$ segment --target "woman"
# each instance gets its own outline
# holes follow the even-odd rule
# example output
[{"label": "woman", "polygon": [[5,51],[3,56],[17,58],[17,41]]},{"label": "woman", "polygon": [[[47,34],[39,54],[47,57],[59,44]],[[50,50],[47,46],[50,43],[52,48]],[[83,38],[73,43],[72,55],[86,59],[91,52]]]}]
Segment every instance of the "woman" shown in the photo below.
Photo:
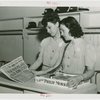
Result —
[{"label": "woman", "polygon": [[[53,12],[49,13],[48,13],[43,16],[42,23],[47,30],[47,31],[50,35],[50,37],[46,38],[43,40],[42,39],[40,53],[38,58],[35,62],[30,68],[35,74],[36,75],[44,75],[51,71],[51,73],[53,69],[58,65],[59,65],[61,59],[60,58],[62,57],[59,57],[63,54],[60,52],[64,47],[65,43],[63,41],[60,37],[59,24],[59,20],[60,22],[59,15],[58,17],[57,13]],[[42,63],[42,70],[40,71],[36,71],[36,70]]]},{"label": "woman", "polygon": [[72,74],[77,75],[68,79],[68,86],[71,87],[76,88],[80,82],[90,79],[93,76],[94,72],[94,65],[96,60],[96,56],[95,51],[92,45],[86,43],[86,40],[85,42],[83,36],[84,34],[80,26],[76,19],[73,17],[66,17],[68,18],[64,18],[61,22],[60,20],[60,27],[61,33],[64,39],[67,41],[69,40],[70,42],[65,53],[64,58],[62,63],[63,67],[63,72],[68,74]]}]

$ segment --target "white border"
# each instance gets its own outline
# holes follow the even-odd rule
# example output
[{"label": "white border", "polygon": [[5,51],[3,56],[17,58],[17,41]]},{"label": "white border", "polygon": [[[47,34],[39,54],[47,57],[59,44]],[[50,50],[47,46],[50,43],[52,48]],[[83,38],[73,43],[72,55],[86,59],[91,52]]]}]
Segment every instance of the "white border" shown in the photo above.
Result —
[{"label": "white border", "polygon": [[0,100],[41,100],[45,99],[50,100],[70,100],[68,99],[75,100],[99,100],[100,99],[100,95],[91,94],[87,95],[86,93],[86,95],[80,94],[8,94],[10,95],[6,94],[1,94],[0,96]]},{"label": "white border", "polygon": [[[39,7],[39,6],[43,7],[47,7],[49,6],[53,7],[58,6],[78,6],[93,7],[100,7],[100,0],[0,0],[0,6],[23,6],[21,7],[26,6]],[[40,99],[44,100],[42,99],[54,100],[59,99],[63,100],[61,99],[65,100],[63,99],[67,100],[71,99],[72,100],[76,100],[74,99],[78,100],[82,99],[83,100],[99,100],[100,96],[99,94],[95,95],[89,94],[90,95],[85,94],[87,95],[75,94],[76,95],[72,94],[68,95],[69,94],[47,94],[49,95],[43,94],[44,95],[38,94],[0,94],[0,100],[33,100],[37,99],[42,100]]]},{"label": "white border", "polygon": [[82,6],[89,7],[87,6],[92,7],[100,7],[100,0],[0,0],[0,6],[36,6],[34,7],[38,6],[45,7],[49,6],[53,7],[58,6]]}]

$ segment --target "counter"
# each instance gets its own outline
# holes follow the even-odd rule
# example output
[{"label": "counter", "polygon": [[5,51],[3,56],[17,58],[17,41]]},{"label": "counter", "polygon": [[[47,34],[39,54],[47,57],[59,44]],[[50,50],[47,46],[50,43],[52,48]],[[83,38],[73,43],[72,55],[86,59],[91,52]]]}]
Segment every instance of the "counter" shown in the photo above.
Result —
[{"label": "counter", "polygon": [[[77,89],[72,89],[65,87],[60,87],[52,86],[45,84],[39,84],[34,82],[34,79],[31,79],[30,81],[23,83],[18,83],[13,81],[9,79],[4,75],[1,73],[0,74],[0,87],[3,89],[0,89],[0,93],[51,93],[56,94],[54,93],[60,94],[58,93],[63,94],[96,94],[97,92],[96,86],[95,84],[85,83],[81,85],[79,85]],[[5,90],[9,89],[8,90],[8,91]],[[28,91],[30,92],[25,92]]]}]

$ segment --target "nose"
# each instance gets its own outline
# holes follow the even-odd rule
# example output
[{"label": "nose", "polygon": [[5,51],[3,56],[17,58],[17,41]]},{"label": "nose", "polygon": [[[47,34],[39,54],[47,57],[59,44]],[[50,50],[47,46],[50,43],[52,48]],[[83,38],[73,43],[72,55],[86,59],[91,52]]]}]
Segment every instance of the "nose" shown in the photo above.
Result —
[{"label": "nose", "polygon": [[63,36],[63,32],[60,31],[61,36]]},{"label": "nose", "polygon": [[49,29],[47,27],[46,29],[49,34]]}]

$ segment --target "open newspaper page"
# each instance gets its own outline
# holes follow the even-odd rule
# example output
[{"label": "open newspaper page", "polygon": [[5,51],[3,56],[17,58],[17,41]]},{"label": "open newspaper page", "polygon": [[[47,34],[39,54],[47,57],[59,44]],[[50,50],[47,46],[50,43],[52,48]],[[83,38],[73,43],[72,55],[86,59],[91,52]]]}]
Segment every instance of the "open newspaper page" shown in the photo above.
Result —
[{"label": "open newspaper page", "polygon": [[2,66],[1,65],[0,71],[4,74],[9,78],[14,81],[19,82],[26,82],[33,78],[34,78],[34,74],[29,70],[27,65],[24,61],[21,55],[20,57],[19,57],[8,63]]}]

